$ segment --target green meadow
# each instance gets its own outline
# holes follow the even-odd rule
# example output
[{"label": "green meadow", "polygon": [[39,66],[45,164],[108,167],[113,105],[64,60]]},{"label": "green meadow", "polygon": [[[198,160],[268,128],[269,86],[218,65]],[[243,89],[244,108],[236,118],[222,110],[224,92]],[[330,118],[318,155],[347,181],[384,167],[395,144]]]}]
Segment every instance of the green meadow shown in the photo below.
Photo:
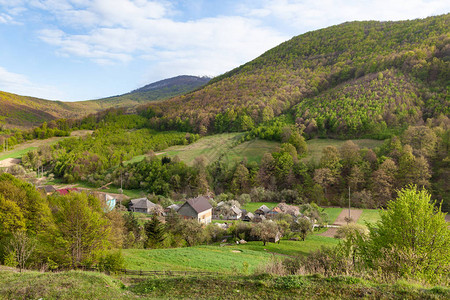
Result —
[{"label": "green meadow", "polygon": [[242,249],[236,246],[231,247],[209,246],[197,246],[191,247],[165,249],[122,249],[125,259],[126,268],[133,270],[160,270],[207,271],[225,273],[233,273],[237,270],[241,270],[245,264],[248,264],[248,270],[252,271],[259,265],[268,262],[271,257],[271,254],[261,251],[249,249]]}]

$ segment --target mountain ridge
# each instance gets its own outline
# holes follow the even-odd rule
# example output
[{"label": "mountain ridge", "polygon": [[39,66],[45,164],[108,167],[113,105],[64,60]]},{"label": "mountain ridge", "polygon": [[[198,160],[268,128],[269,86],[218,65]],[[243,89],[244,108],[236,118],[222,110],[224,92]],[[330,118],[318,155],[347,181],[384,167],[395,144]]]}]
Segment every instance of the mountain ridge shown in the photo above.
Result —
[{"label": "mountain ridge", "polygon": [[[0,124],[8,128],[20,128],[24,129],[39,125],[44,122],[61,118],[81,118],[91,113],[95,113],[110,108],[125,108],[133,111],[135,107],[149,101],[161,100],[192,91],[205,84],[209,81],[209,77],[200,77],[188,75],[181,75],[174,77],[165,79],[150,84],[143,87],[121,95],[114,96],[92,100],[68,102],[49,100],[28,96],[23,96],[11,93],[0,91]],[[157,84],[162,82],[165,84],[159,87],[155,86],[150,90],[143,90],[145,87]]]}]

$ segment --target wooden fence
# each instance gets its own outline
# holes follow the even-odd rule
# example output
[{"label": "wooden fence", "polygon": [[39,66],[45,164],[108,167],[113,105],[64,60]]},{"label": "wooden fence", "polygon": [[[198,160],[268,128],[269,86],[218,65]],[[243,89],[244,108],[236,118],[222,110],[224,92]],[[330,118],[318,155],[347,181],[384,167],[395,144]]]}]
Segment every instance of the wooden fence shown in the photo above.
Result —
[{"label": "wooden fence", "polygon": [[150,275],[161,276],[179,276],[198,275],[217,275],[219,274],[215,272],[199,271],[152,271],[136,270],[132,270],[122,269],[121,268],[120,273],[127,275],[152,276]]},{"label": "wooden fence", "polygon": [[[178,271],[170,270],[163,271],[157,270],[152,270],[148,271],[144,270],[138,270],[120,269],[113,272],[115,273],[127,275],[146,276],[178,276],[201,275],[216,275],[220,274],[216,272],[200,271],[182,271],[176,270]],[[111,273],[108,271],[99,270],[98,268],[79,268],[86,271],[92,271],[103,272],[107,274]]]}]

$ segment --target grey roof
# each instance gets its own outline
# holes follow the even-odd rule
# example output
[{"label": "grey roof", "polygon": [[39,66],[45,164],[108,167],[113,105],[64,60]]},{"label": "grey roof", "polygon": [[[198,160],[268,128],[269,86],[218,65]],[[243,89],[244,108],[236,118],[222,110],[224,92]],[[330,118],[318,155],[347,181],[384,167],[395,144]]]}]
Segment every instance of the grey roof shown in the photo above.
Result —
[{"label": "grey roof", "polygon": [[43,189],[46,193],[50,193],[56,191],[56,189],[51,185],[47,185],[39,187],[39,189]]},{"label": "grey roof", "polygon": [[256,210],[260,210],[264,212],[265,213],[269,212],[271,210],[265,205],[263,205]]},{"label": "grey roof", "polygon": [[176,204],[173,204],[169,206],[165,209],[169,209],[177,211],[180,207],[180,206]]},{"label": "grey roof", "polygon": [[204,211],[212,208],[212,207],[207,198],[203,196],[199,196],[195,198],[191,198],[185,201],[198,213],[200,213]]},{"label": "grey roof", "polygon": [[240,210],[237,206],[233,205],[231,208],[232,211],[237,215],[241,214],[242,213],[241,208]]},{"label": "grey roof", "polygon": [[250,212],[249,211],[246,215],[248,218],[253,219],[254,218],[254,214]]},{"label": "grey roof", "polygon": [[147,209],[152,207],[156,205],[150,201],[146,198],[137,198],[139,199],[135,199],[131,200],[131,204],[133,208],[136,208]]}]

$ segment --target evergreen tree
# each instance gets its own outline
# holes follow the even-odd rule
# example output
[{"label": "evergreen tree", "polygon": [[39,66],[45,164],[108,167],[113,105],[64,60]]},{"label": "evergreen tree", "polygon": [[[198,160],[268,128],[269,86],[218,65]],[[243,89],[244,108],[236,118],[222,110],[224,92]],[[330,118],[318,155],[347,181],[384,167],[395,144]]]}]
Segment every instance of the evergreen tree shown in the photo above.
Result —
[{"label": "evergreen tree", "polygon": [[166,233],[164,224],[160,221],[156,214],[153,214],[152,219],[145,224],[144,226],[147,237],[147,239],[145,244],[146,248],[156,248],[160,246],[164,241],[166,238]]}]

